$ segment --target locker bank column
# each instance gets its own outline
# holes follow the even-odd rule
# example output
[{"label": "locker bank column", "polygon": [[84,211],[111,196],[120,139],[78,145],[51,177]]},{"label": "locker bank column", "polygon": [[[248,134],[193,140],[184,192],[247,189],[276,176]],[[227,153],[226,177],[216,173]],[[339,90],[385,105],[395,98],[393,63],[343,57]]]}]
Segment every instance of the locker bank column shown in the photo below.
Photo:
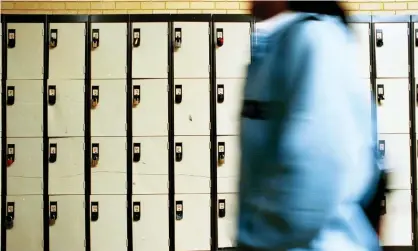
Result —
[{"label": "locker bank column", "polygon": [[55,15],[48,17],[48,79],[47,84],[48,144],[45,148],[48,153],[49,235],[49,251],[60,251],[85,250],[85,187],[84,183],[85,175],[84,155],[85,105],[86,41],[88,16],[65,16]]},{"label": "locker bank column", "polygon": [[90,231],[91,251],[110,251],[127,249],[127,228],[126,223],[127,213],[127,179],[126,154],[127,156],[126,131],[127,127],[126,120],[127,78],[127,51],[128,15],[99,15],[90,17],[90,41],[91,73],[90,92],[91,146],[90,166],[91,170],[90,223]]},{"label": "locker bank column", "polygon": [[246,75],[246,69],[250,61],[251,55],[251,17],[243,15],[213,15],[213,30],[214,65],[214,89],[211,97],[216,108],[216,123],[211,130],[215,129],[216,138],[215,142],[216,160],[215,164],[212,168],[216,171],[217,187],[217,194],[216,198],[217,204],[218,238],[218,248],[228,248],[235,247],[238,188],[239,160],[239,127],[242,92],[244,86]]},{"label": "locker bank column", "polygon": [[174,81],[173,80],[174,130],[174,152],[175,214],[175,251],[194,250],[210,250],[210,207],[211,203],[210,188],[210,70],[210,15],[176,15],[173,24],[172,32]]},{"label": "locker bank column", "polygon": [[412,166],[410,148],[411,143],[410,138],[410,105],[409,98],[410,94],[409,67],[409,26],[410,16],[381,17],[373,16],[373,43],[375,59],[376,89],[376,102],[378,137],[378,148],[385,167],[389,172],[389,178],[388,187],[390,191],[386,197],[381,239],[384,246],[412,246],[413,234],[412,228],[413,222],[411,206],[412,202],[411,183],[412,183],[411,170]]},{"label": "locker bank column", "polygon": [[8,251],[30,250],[37,251],[43,251],[43,188],[45,184],[43,184],[43,99],[44,57],[45,16],[34,16],[30,18],[19,16],[5,16],[7,40],[7,58],[6,85],[7,143],[6,147],[7,165],[7,206],[6,219],[6,247]]}]

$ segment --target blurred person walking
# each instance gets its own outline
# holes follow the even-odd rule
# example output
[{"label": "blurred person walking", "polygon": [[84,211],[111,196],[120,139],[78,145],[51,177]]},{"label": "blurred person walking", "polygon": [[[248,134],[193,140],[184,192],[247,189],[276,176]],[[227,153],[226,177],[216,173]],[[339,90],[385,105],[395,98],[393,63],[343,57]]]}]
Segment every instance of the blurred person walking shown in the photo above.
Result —
[{"label": "blurred person walking", "polygon": [[374,196],[381,172],[376,167],[376,146],[372,128],[370,89],[358,76],[355,46],[356,40],[348,25],[345,13],[336,1],[253,1],[252,10],[254,16],[264,22],[264,30],[256,33],[253,39],[252,57],[244,90],[241,124],[241,168],[237,243],[239,251],[380,251],[379,239],[363,208]]}]

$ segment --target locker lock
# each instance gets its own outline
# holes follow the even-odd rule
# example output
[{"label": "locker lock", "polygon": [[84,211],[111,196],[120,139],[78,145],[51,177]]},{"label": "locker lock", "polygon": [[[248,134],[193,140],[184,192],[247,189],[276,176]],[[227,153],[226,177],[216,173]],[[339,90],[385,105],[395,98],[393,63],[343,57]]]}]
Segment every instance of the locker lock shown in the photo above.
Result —
[{"label": "locker lock", "polygon": [[383,30],[381,29],[377,29],[376,32],[376,46],[378,47],[382,47],[384,45],[383,40]]},{"label": "locker lock", "polygon": [[217,102],[219,103],[223,103],[224,101],[224,85],[221,85],[221,84],[217,86]]},{"label": "locker lock", "polygon": [[180,104],[182,101],[182,85],[175,85],[175,102],[176,104]]},{"label": "locker lock", "polygon": [[182,40],[182,32],[181,28],[175,28],[174,37],[174,46],[176,49],[181,48]]},{"label": "locker lock", "polygon": [[51,143],[49,149],[49,162],[51,163],[55,163],[57,159],[57,144],[55,143]]},{"label": "locker lock", "polygon": [[224,164],[225,162],[225,142],[218,142],[218,166],[220,166]]},{"label": "locker lock", "polygon": [[92,49],[95,49],[99,47],[99,29],[93,29],[92,32]]},{"label": "locker lock", "polygon": [[134,30],[133,28],[133,47],[135,47],[135,48],[140,46],[140,30],[139,28],[135,28]]},{"label": "locker lock", "polygon": [[176,201],[176,220],[179,221],[183,219],[183,201]]},{"label": "locker lock", "polygon": [[380,210],[381,215],[385,215],[387,213],[386,206],[387,202],[386,204],[386,195],[384,195],[381,201]]},{"label": "locker lock", "polygon": [[93,109],[97,107],[99,103],[99,86],[92,86],[92,92],[91,94],[92,98],[91,105]]},{"label": "locker lock", "polygon": [[225,201],[225,199],[220,199],[218,202],[218,214],[219,218],[224,218],[226,214]]},{"label": "locker lock", "polygon": [[7,147],[7,166],[10,167],[15,161],[15,145],[13,144],[8,144]]},{"label": "locker lock", "polygon": [[223,29],[221,28],[217,28],[216,33],[216,38],[217,38],[216,42],[218,47],[219,47],[223,46],[224,42],[224,38]]},{"label": "locker lock", "polygon": [[385,140],[379,140],[379,154],[380,158],[384,158],[385,156]]},{"label": "locker lock", "polygon": [[98,221],[99,217],[99,202],[91,202],[91,221],[96,222],[94,221]]},{"label": "locker lock", "polygon": [[58,37],[57,39],[58,34],[58,30],[56,29],[51,29],[50,34],[50,39],[49,37],[50,41],[49,42],[50,48],[54,48],[57,47]]},{"label": "locker lock", "polygon": [[50,85],[52,86],[48,86],[48,101],[49,105],[55,105],[56,103],[56,86],[54,85]]},{"label": "locker lock", "polygon": [[139,162],[141,158],[141,143],[134,143],[133,146],[133,162]]},{"label": "locker lock", "polygon": [[91,163],[92,167],[97,167],[99,160],[99,144],[97,143],[93,143],[92,146],[92,161]]},{"label": "locker lock", "polygon": [[55,223],[57,219],[57,215],[58,217],[57,211],[58,207],[57,206],[57,202],[55,201],[51,201],[50,204],[49,222],[50,226],[56,225],[55,224]]},{"label": "locker lock", "polygon": [[136,222],[140,220],[141,216],[141,202],[133,202],[133,221]]},{"label": "locker lock", "polygon": [[14,105],[15,101],[15,87],[13,86],[8,86],[7,89],[7,96],[6,101],[7,105],[12,106],[10,105]]},{"label": "locker lock", "polygon": [[8,38],[7,44],[8,48],[15,48],[16,44],[16,30],[14,29],[8,29],[8,34],[7,38]]},{"label": "locker lock", "polygon": [[416,101],[418,105],[418,85],[416,85]]},{"label": "locker lock", "polygon": [[15,211],[15,203],[13,202],[7,202],[7,212],[5,221],[6,229],[12,229],[14,225]]},{"label": "locker lock", "polygon": [[379,104],[380,104],[385,100],[384,93],[384,85],[380,84],[381,85],[377,85],[377,99]]},{"label": "locker lock", "polygon": [[183,158],[183,150],[182,143],[175,143],[175,158],[176,162],[181,162]]},{"label": "locker lock", "polygon": [[418,47],[418,29],[415,29],[415,47]]},{"label": "locker lock", "polygon": [[134,87],[133,85],[133,107],[135,107],[139,105],[141,97],[140,99],[140,87],[139,85],[135,85]]}]

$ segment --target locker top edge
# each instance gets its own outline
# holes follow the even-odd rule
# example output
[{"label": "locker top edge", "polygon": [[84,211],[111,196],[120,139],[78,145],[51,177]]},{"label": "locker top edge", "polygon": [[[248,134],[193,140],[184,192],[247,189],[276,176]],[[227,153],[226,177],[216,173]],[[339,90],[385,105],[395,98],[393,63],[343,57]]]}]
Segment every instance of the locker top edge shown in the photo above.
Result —
[{"label": "locker top edge", "polygon": [[132,14],[129,16],[130,22],[169,22],[171,19],[171,15],[169,14]]},{"label": "locker top edge", "polygon": [[173,21],[182,22],[210,22],[212,19],[212,14],[172,14],[171,16],[171,20]]},{"label": "locker top edge", "polygon": [[407,23],[411,21],[411,16],[409,15],[373,15],[372,18],[372,22],[375,23]]},{"label": "locker top edge", "polygon": [[96,15],[90,15],[90,22],[101,23],[105,23],[124,22],[129,22],[129,15],[127,14],[98,14]]},{"label": "locker top edge", "polygon": [[245,14],[213,14],[212,16],[212,20],[215,22],[249,22],[253,21],[253,17],[251,15]]},{"label": "locker top edge", "polygon": [[46,22],[47,18],[47,15],[39,14],[2,14],[2,22],[9,23],[42,23]]},{"label": "locker top edge", "polygon": [[371,15],[367,15],[362,14],[358,15],[352,15],[348,16],[348,22],[351,23],[370,23],[372,21],[372,17]]},{"label": "locker top edge", "polygon": [[89,15],[76,15],[64,14],[62,15],[47,15],[48,23],[84,23],[88,22]]}]

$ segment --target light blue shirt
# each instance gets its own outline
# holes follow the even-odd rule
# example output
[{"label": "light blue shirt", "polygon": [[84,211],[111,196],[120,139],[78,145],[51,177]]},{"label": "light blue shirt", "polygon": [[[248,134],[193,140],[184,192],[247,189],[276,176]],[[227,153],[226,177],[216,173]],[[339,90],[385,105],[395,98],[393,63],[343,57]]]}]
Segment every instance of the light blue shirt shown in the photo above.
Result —
[{"label": "light blue shirt", "polygon": [[[252,60],[248,70],[248,76],[244,91],[244,99],[270,103],[274,102],[276,106],[269,120],[241,118],[241,164],[238,242],[260,250],[273,251],[373,251],[380,250],[378,239],[367,219],[360,204],[373,190],[378,172],[373,164],[374,158],[373,150],[375,146],[372,128],[370,86],[359,80],[354,35],[338,18],[324,15],[315,15],[321,20],[302,23],[296,31],[298,38],[290,47],[285,47],[282,34],[288,24],[297,19],[311,14],[294,13],[272,20],[266,29],[253,34]],[[296,90],[294,97],[291,90]]]}]

